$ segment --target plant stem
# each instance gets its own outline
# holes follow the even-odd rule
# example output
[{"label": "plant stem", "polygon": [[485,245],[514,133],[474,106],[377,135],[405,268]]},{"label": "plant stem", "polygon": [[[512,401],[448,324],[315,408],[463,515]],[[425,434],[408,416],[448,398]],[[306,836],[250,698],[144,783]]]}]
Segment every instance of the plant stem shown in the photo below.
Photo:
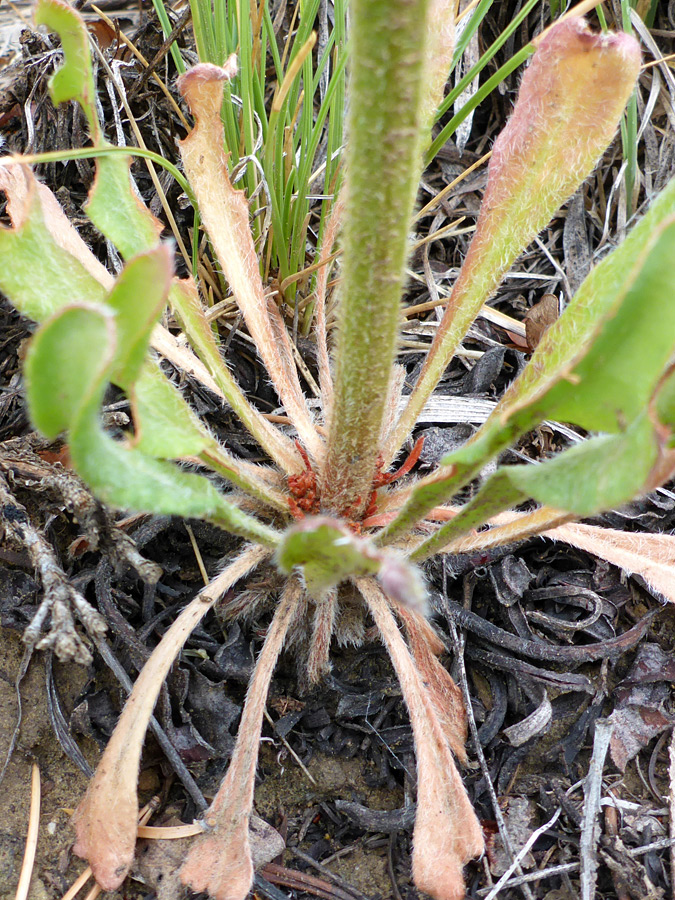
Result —
[{"label": "plant stem", "polygon": [[357,510],[366,504],[376,462],[397,339],[400,300],[408,245],[408,230],[421,164],[421,134],[420,130],[424,51],[426,46],[427,0],[355,0],[352,5],[351,94],[348,122],[349,139],[345,191],[345,224],[343,238],[342,287],[335,368],[335,395],[330,417],[328,450],[323,475],[323,497],[326,508],[337,513],[351,507]]}]

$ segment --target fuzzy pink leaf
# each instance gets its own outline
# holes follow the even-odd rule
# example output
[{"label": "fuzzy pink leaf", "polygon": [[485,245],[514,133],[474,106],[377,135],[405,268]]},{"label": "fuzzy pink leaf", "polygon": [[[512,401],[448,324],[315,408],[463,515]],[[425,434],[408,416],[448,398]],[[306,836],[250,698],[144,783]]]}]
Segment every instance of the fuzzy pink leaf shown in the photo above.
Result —
[{"label": "fuzzy pink leaf", "polygon": [[626,532],[579,523],[575,524],[563,524],[543,534],[547,537],[564,542],[608,561],[630,574],[641,576],[653,591],[675,604],[675,535]]},{"label": "fuzzy pink leaf", "polygon": [[115,890],[124,880],[133,861],[136,841],[138,816],[137,784],[141,753],[145,734],[161,686],[185,640],[210,608],[235,582],[258,564],[268,553],[263,547],[253,547],[246,550],[219,576],[205,588],[181,613],[155,649],[138,677],[85,795],[72,818],[77,834],[74,853],[88,860],[96,880],[104,890]]},{"label": "fuzzy pink leaf", "polygon": [[595,163],[614,136],[623,109],[634,88],[641,61],[639,45],[629,34],[593,33],[583,18],[571,17],[554,25],[544,36],[522,80],[514,112],[495,143],[488,171],[488,182],[474,236],[440,326],[408,404],[388,443],[385,462],[392,458],[405,439],[471,323],[515,259],[592,170]]},{"label": "fuzzy pink leaf", "polygon": [[265,295],[249,221],[249,209],[244,193],[233,188],[228,176],[223,127],[220,115],[224,84],[231,76],[231,71],[204,62],[180,77],[179,88],[189,104],[196,121],[195,129],[179,144],[185,170],[198,201],[201,215],[224,273],[273,384],[307,451],[318,461],[323,457],[323,443],[313,424],[299,383],[290,341],[283,321],[274,301]]},{"label": "fuzzy pink leaf", "polygon": [[249,838],[249,820],[251,815],[261,727],[267,694],[276,662],[289,628],[301,604],[302,591],[297,579],[289,579],[270,626],[249,687],[236,745],[226,776],[204,819],[211,832],[198,839],[190,852],[181,872],[181,881],[195,891],[205,891],[216,900],[245,900],[253,880],[253,864]]},{"label": "fuzzy pink leaf", "polygon": [[418,771],[418,803],[413,839],[413,875],[416,886],[438,900],[461,900],[465,894],[462,871],[463,865],[483,852],[484,843],[481,826],[469,801],[430,693],[405,644],[386,598],[374,581],[368,578],[358,578],[356,584],[367,604],[387,648],[398,676],[409,713],[414,736]]}]

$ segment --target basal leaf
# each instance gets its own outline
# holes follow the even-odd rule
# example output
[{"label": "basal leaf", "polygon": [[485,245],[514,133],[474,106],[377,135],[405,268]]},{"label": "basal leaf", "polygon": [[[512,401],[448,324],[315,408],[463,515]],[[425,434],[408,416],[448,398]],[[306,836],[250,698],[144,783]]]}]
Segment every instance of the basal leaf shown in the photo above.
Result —
[{"label": "basal leaf", "polygon": [[231,456],[218,442],[194,413],[176,386],[166,379],[153,360],[146,359],[131,395],[136,427],[132,445],[146,455],[160,459],[198,458],[208,467],[263,503],[285,513],[289,510],[286,494],[264,481],[264,474],[254,466]]},{"label": "basal leaf", "polygon": [[323,443],[314,426],[299,382],[291,345],[284,322],[274,301],[265,296],[257,255],[249,223],[249,207],[243,192],[234,189],[227,175],[227,159],[224,149],[223,125],[220,117],[224,84],[232,75],[232,70],[204,63],[195,67],[180,78],[179,88],[189,104],[196,121],[195,127],[180,144],[181,156],[186,174],[197,198],[201,215],[223,271],[274,386],[307,451],[317,461],[323,456]]},{"label": "basal leaf", "polygon": [[148,252],[141,253],[130,260],[118,277],[112,290],[106,299],[106,303],[115,313],[115,323],[117,334],[117,345],[111,380],[127,391],[133,386],[147,355],[152,331],[165,306],[173,273],[173,255],[169,244],[160,244]]},{"label": "basal leaf", "polygon": [[176,280],[169,294],[170,305],[175,317],[180,324],[194,350],[207,368],[216,385],[251,434],[278,464],[288,473],[301,472],[303,463],[292,441],[278,430],[251,405],[229,370],[227,364],[222,357],[211,326],[207,320],[195,285],[192,280]]},{"label": "basal leaf", "polygon": [[593,33],[583,18],[573,16],[553,25],[542,39],[522,80],[514,112],[495,143],[488,170],[488,182],[474,236],[437,333],[404,413],[389,440],[385,459],[389,459],[397,452],[483,303],[489,298],[512,263],[589,173],[613,137],[625,105],[634,88],[641,62],[638,42],[627,34]]},{"label": "basal leaf", "polygon": [[88,121],[90,132],[96,144],[100,136],[100,130],[95,104],[95,90],[92,70],[88,35],[84,22],[77,12],[63,0],[39,0],[35,13],[35,21],[38,25],[42,24],[59,33],[66,62],[51,76],[49,86],[54,105],[71,100],[76,100],[82,106]]},{"label": "basal leaf", "polygon": [[274,547],[279,540],[275,531],[242,512],[222,496],[209,480],[148,456],[137,449],[116,442],[104,432],[99,421],[99,409],[115,357],[114,317],[106,311],[90,306],[71,306],[58,313],[37,332],[31,344],[26,365],[28,402],[33,420],[45,433],[53,435],[67,427],[70,432],[69,446],[74,467],[96,495],[106,503],[118,508],[205,519],[265,546]]},{"label": "basal leaf", "polygon": [[562,316],[550,326],[522,374],[507,391],[493,413],[469,443],[441,460],[444,467],[418,485],[398,518],[382,534],[380,541],[388,541],[422,517],[428,510],[450,498],[496,454],[546,419],[568,422],[592,431],[621,432],[646,408],[675,349],[675,268],[672,263],[675,252],[675,180],[671,181],[622,245],[593,269]]},{"label": "basal leaf", "polygon": [[426,592],[421,577],[416,569],[401,556],[393,552],[379,550],[367,540],[356,535],[338,520],[327,517],[308,517],[288,530],[284,535],[276,553],[276,562],[282,572],[289,573],[296,570],[301,572],[308,591],[314,598],[319,599],[329,590],[349,578],[368,575],[375,575],[388,595],[397,602],[416,607],[424,607]]},{"label": "basal leaf", "polygon": [[115,155],[98,157],[96,161],[96,177],[84,207],[86,214],[99,231],[118,249],[124,259],[129,259],[140,252],[153,248],[158,242],[163,226],[152,214],[134,190],[129,171],[130,163],[129,158]]},{"label": "basal leaf", "polygon": [[[569,422],[591,430],[615,432],[621,430],[644,409],[675,348],[675,304],[671,301],[675,290],[675,178],[623,243],[590,273],[565,313],[551,326],[521,377],[506,394],[489,421],[504,423],[516,418],[519,433],[547,417]],[[529,415],[518,417],[525,408]]]},{"label": "basal leaf", "polygon": [[[37,429],[51,439],[68,429],[86,401],[86,394],[94,388],[100,398],[107,374],[113,362],[115,349],[115,325],[112,313],[90,305],[72,305],[58,312],[39,329],[31,342],[24,367],[27,394],[31,418]],[[81,378],[67,360],[75,360],[82,369]]]},{"label": "basal leaf", "polygon": [[465,505],[460,512],[414,552],[412,558],[418,560],[430,556],[500,512],[531,499],[552,508],[581,518],[618,507],[652,488],[670,474],[675,462],[665,453],[663,429],[645,411],[621,434],[605,435],[588,440],[542,463],[501,467],[487,480],[474,499]]},{"label": "basal leaf", "polygon": [[[24,167],[13,166],[8,169],[0,169],[0,188],[8,192],[22,190],[22,197],[14,197],[11,210],[14,228],[0,227],[0,287],[20,312],[37,322],[41,322],[67,304],[76,303],[103,302],[107,291],[75,255],[63,247],[46,221],[46,214],[41,193],[32,173]],[[20,178],[26,178],[26,183],[13,182]]]},{"label": "basal leaf", "polygon": [[148,456],[166,459],[197,456],[207,447],[215,442],[174,385],[163,375],[155,361],[147,358],[135,383],[131,398],[137,430],[134,446]]}]

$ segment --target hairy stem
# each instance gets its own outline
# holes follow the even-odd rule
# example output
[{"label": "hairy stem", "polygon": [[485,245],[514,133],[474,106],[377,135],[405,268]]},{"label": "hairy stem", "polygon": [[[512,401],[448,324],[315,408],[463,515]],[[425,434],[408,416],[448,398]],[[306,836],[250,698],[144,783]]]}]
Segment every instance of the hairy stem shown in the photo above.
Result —
[{"label": "hairy stem", "polygon": [[361,510],[367,503],[376,461],[400,322],[399,309],[408,245],[408,231],[421,165],[421,131],[427,0],[355,0],[352,4],[352,61],[347,170],[344,198],[342,282],[335,364],[334,398],[330,416],[328,449],[323,473],[322,498],[327,511]]}]

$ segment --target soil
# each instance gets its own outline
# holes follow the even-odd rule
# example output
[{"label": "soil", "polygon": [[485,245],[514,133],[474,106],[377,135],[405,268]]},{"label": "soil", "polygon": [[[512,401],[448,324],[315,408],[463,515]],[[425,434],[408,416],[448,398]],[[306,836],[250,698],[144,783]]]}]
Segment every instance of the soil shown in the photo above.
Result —
[{"label": "soil", "polygon": [[[639,582],[595,558],[536,539],[516,548],[474,558],[455,558],[429,568],[433,618],[448,648],[453,648],[452,602],[467,606],[499,634],[463,628],[467,680],[485,768],[471,739],[464,780],[488,837],[488,855],[466,870],[469,896],[481,898],[508,866],[495,819],[501,812],[517,852],[536,828],[559,815],[522,860],[524,871],[569,866],[522,887],[508,886],[498,894],[501,899],[569,900],[579,895],[580,838],[584,805],[583,780],[588,774],[597,722],[612,717],[616,733],[604,771],[603,797],[617,800],[601,816],[597,897],[619,900],[668,897],[673,882],[666,839],[669,833],[668,737],[675,721],[675,616]],[[0,900],[13,899],[24,850],[33,763],[39,767],[42,789],[39,840],[29,900],[60,899],[85,865],[73,856],[69,813],[80,800],[126,695],[111,666],[115,661],[131,681],[174,615],[200,589],[200,573],[185,522],[150,517],[124,525],[144,556],[164,570],[155,593],[117,557],[104,537],[114,525],[99,508],[94,515],[103,536],[98,547],[89,545],[68,504],[54,487],[10,466],[12,493],[53,549],[70,579],[107,618],[106,645],[114,660],[95,652],[91,664],[60,663],[50,652],[35,652],[17,688],[26,650],[20,635],[36,613],[42,594],[24,547],[6,541],[0,549],[0,767],[9,760],[0,784]],[[322,896],[339,900],[417,900],[410,878],[411,808],[416,793],[412,734],[396,679],[379,644],[367,643],[359,649],[335,650],[332,673],[320,687],[303,694],[293,658],[282,657],[267,706],[275,727],[264,726],[255,803],[257,813],[285,838],[287,850],[259,873],[255,896],[267,898]],[[216,610],[191,637],[156,708],[160,727],[208,800],[227,767],[251,668],[269,620],[268,611],[242,624],[223,623]],[[618,141],[603,159],[600,176],[584,188],[542,237],[560,272],[554,272],[541,246],[530,247],[500,291],[495,306],[520,319],[548,292],[575,285],[604,239],[601,210],[621,161]],[[5,7],[0,7],[0,121],[7,150],[19,151],[28,144],[25,104],[31,98],[36,152],[82,131],[72,110],[55,112],[46,98],[45,48],[39,35],[25,33],[20,44]],[[27,452],[47,475],[62,474],[60,447],[35,446],[21,396],[20,359],[31,327],[0,298],[0,459]],[[484,352],[478,363],[456,360],[440,388],[441,397],[495,400],[523,364],[525,345],[481,320],[466,345]],[[193,820],[199,810],[152,735],[148,735],[140,777],[141,803],[158,795],[161,807],[153,824]],[[463,156],[451,142],[424,178],[438,190],[482,154],[505,120],[517,77],[479,109]],[[646,129],[640,204],[675,171],[672,121],[660,103]],[[39,170],[103,261],[107,249],[79,211],[92,177],[91,167],[72,164]],[[615,529],[674,532],[675,494],[671,487],[596,520]],[[196,409],[235,452],[256,460],[256,448],[216,400],[196,384],[183,382]],[[169,865],[167,860],[149,865],[142,849],[139,864],[114,900],[169,900]],[[235,333],[226,356],[239,381],[266,412],[278,403],[242,337]],[[421,473],[472,432],[473,424],[440,418],[425,421]],[[468,238],[436,241],[412,259],[413,270],[450,281],[465,252]],[[192,521],[190,526],[208,572],[213,572],[236,544],[217,530]],[[161,35],[152,15],[140,7],[118,12],[148,59],[160,48]],[[475,215],[485,183],[481,170],[446,202],[445,214]],[[433,312],[412,320],[400,360],[413,378],[421,363],[420,337]],[[545,426],[516,450],[536,459],[564,445],[566,436]],[[610,660],[571,660],[570,651],[624,636],[627,645]],[[673,3],[659,10],[655,31],[665,54],[674,50]],[[495,4],[494,18],[486,19],[481,49],[508,23],[516,4]],[[502,51],[510,56],[541,27],[538,10]],[[167,155],[175,154],[173,122],[145,135],[150,147],[158,134]],[[550,660],[532,660],[522,648],[533,633],[551,649]],[[289,871],[320,879],[304,889],[288,886]],[[175,193],[171,202],[184,231],[193,224]],[[263,571],[248,587],[272,594],[273,580]],[[423,281],[411,290],[410,305],[430,299]],[[136,176],[143,196],[153,197],[150,182],[139,167]],[[614,210],[610,239],[615,241],[626,224]],[[499,642],[505,631],[523,645],[511,653]],[[539,728],[535,714],[550,702],[550,721]],[[449,654],[444,660],[456,680],[463,674]],[[312,372],[312,345],[299,343]],[[654,611],[644,632],[630,630]],[[109,411],[117,410],[118,395],[109,396]],[[386,828],[375,812],[389,812]],[[18,690],[22,713],[18,732]]]},{"label": "soil", "polygon": [[[20,686],[22,716],[20,735],[2,782],[0,838],[0,900],[13,900],[23,857],[31,790],[31,770],[34,763],[39,767],[42,789],[40,829],[36,862],[36,874],[31,883],[31,900],[49,900],[64,893],[72,880],[68,871],[72,838],[67,811],[75,806],[86,787],[88,779],[65,755],[53,731],[47,707],[45,657],[36,653]],[[16,682],[25,648],[18,634],[4,628],[0,634],[0,758],[5,761],[18,723],[18,706]],[[55,662],[55,683],[65,707],[69,710],[87,682],[86,669],[70,665],[63,666]],[[99,749],[85,740],[80,746],[94,766]]]}]

